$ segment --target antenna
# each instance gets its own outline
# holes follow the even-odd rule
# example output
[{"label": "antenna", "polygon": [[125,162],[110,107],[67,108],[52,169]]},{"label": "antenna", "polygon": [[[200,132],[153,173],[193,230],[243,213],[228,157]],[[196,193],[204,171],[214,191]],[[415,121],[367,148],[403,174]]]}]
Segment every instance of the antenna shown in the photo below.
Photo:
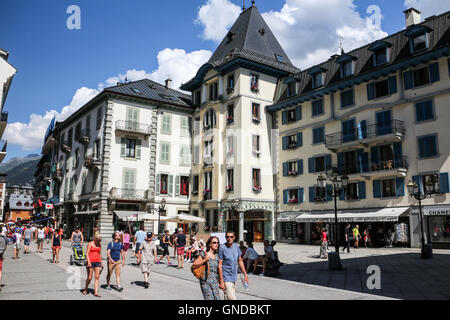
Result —
[{"label": "antenna", "polygon": [[243,5],[242,10],[245,11],[245,0],[243,0]]},{"label": "antenna", "polygon": [[342,54],[343,52],[343,42],[344,38],[341,36],[339,36],[339,50]]}]

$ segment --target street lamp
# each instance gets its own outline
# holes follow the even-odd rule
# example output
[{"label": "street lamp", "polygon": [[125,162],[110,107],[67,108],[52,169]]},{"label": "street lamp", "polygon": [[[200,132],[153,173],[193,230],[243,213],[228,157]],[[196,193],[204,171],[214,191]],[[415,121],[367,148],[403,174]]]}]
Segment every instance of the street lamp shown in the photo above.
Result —
[{"label": "street lamp", "polygon": [[425,244],[425,236],[423,226],[422,204],[421,203],[427,196],[431,196],[432,194],[436,193],[434,183],[429,180],[425,183],[425,192],[420,191],[418,185],[410,180],[407,186],[408,191],[409,195],[413,197],[419,201],[419,214],[421,230],[421,258],[424,259],[432,258],[432,244]]},{"label": "street lamp", "polygon": [[337,199],[342,191],[346,192],[348,184],[348,177],[344,174],[339,180],[337,176],[330,180],[333,187],[331,191],[326,188],[327,178],[321,174],[317,179],[317,183],[320,189],[320,194],[324,197],[325,193],[334,198],[335,218],[335,253],[330,252],[328,256],[329,265],[329,269],[342,269],[339,253],[338,230],[337,205]]},{"label": "street lamp", "polygon": [[160,215],[161,211],[164,211],[165,209],[166,204],[166,200],[167,199],[163,198],[160,203],[159,207],[157,211],[158,211],[158,234],[159,236],[160,222]]}]

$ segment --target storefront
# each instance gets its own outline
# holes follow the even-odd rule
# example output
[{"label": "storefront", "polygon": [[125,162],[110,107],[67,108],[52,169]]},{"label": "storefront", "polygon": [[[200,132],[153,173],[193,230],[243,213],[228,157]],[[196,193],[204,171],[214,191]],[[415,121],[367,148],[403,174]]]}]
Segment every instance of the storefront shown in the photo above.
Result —
[{"label": "storefront", "polygon": [[[72,228],[78,226],[83,234],[85,241],[88,241],[93,239],[93,229],[96,224],[98,220],[99,215],[99,211],[98,210],[96,211],[78,211],[74,213],[74,223]],[[74,230],[69,230],[69,232],[73,231]]]},{"label": "storefront", "polygon": [[279,215],[277,222],[277,236],[278,234],[277,241],[279,242],[288,243],[305,244],[305,223],[299,223],[295,220],[300,214],[300,212],[284,212]]},{"label": "storefront", "polygon": [[[409,207],[402,207],[398,208],[362,209],[342,210],[338,211],[338,226],[339,242],[342,246],[345,242],[344,230],[349,223],[352,229],[358,226],[361,237],[359,246],[364,247],[364,231],[368,232],[370,241],[367,245],[373,247],[396,246],[406,247],[410,245],[409,232]],[[334,211],[315,211],[303,213],[296,218],[296,223],[305,223],[305,243],[312,244],[320,244],[320,236],[321,230],[325,229],[328,231],[330,243],[335,239],[335,216]]]},{"label": "storefront", "polygon": [[428,232],[428,240],[433,246],[433,248],[450,248],[450,205],[444,205],[442,206],[424,206],[422,210],[424,217],[425,227]]}]

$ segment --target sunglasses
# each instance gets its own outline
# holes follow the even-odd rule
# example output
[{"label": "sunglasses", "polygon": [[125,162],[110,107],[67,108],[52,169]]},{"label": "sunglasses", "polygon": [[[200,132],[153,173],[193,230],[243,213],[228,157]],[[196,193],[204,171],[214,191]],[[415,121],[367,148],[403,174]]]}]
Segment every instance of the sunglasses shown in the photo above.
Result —
[{"label": "sunglasses", "polygon": [[211,244],[218,244],[220,242],[214,241],[216,242],[211,242]]},{"label": "sunglasses", "polygon": [[234,238],[234,236],[226,236],[227,240],[229,238]]}]

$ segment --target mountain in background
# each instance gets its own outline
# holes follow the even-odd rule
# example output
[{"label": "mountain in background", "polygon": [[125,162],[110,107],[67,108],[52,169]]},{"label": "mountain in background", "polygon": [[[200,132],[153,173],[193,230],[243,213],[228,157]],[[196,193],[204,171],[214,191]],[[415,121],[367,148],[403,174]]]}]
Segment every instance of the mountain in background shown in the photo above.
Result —
[{"label": "mountain in background", "polygon": [[37,154],[31,154],[25,157],[16,157],[11,159],[5,163],[0,164],[0,172],[7,174],[6,180],[7,182],[7,186],[16,185],[24,185],[33,186],[35,182],[34,172],[39,161],[41,156]]}]

